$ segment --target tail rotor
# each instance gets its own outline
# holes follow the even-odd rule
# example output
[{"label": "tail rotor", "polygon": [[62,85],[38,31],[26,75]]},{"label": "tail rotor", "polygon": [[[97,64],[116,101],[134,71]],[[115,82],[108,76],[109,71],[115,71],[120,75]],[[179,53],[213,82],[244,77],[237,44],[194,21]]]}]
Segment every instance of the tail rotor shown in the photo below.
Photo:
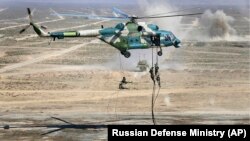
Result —
[{"label": "tail rotor", "polygon": [[32,14],[30,8],[27,8],[29,19],[32,23]]},{"label": "tail rotor", "polygon": [[29,24],[25,26],[22,30],[19,31],[20,34],[24,33],[28,28],[32,26],[34,30],[39,36],[44,36],[42,37],[47,36],[45,37],[49,36],[47,32],[43,30],[45,30],[48,28],[45,26],[39,26],[33,22],[32,15],[33,12],[31,12],[30,8],[27,8],[27,11],[29,20]]},{"label": "tail rotor", "polygon": [[18,32],[21,34],[27,30],[31,25],[26,25],[23,29]]},{"label": "tail rotor", "polygon": [[32,23],[32,17],[30,8],[27,8],[28,15],[30,22],[30,24],[25,26],[22,30],[19,31],[20,34],[24,33],[31,25]]}]

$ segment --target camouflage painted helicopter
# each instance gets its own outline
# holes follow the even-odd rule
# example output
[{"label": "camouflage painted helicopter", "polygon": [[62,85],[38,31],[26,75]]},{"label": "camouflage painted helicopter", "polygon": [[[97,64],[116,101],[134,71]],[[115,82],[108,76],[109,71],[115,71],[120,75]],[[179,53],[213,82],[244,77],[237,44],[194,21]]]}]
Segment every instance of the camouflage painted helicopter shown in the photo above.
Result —
[{"label": "camouflage painted helicopter", "polygon": [[55,32],[46,32],[42,30],[47,28],[44,26],[39,26],[33,22],[31,12],[29,8],[27,8],[30,21],[30,24],[20,31],[20,34],[24,32],[28,27],[32,26],[35,32],[41,37],[49,37],[53,39],[53,40],[58,39],[63,39],[67,37],[96,37],[108,44],[109,44],[120,51],[122,55],[128,58],[132,55],[128,50],[135,49],[146,49],[154,47],[159,47],[160,51],[159,50],[157,54],[162,57],[162,47],[166,47],[173,46],[177,48],[181,47],[181,41],[170,31],[160,30],[158,26],[154,24],[147,24],[144,22],[137,22],[138,19],[144,19],[161,18],[181,16],[189,16],[201,14],[203,13],[199,13],[188,14],[170,15],[158,16],[152,15],[143,17],[131,16],[120,10],[116,8],[113,8],[114,17],[96,16],[83,15],[77,14],[59,14],[62,16],[74,16],[83,17],[89,19],[95,19],[118,20],[126,20],[126,23],[118,23],[115,27],[103,28],[103,25],[100,29],[84,30],[73,31]]}]

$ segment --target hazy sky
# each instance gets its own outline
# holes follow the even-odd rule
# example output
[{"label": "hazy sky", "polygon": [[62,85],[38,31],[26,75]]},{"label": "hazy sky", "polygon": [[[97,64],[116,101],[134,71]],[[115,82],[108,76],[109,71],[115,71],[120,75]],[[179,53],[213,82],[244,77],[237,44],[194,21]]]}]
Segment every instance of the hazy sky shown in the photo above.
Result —
[{"label": "hazy sky", "polygon": [[[87,3],[111,3],[128,4],[133,4],[133,3],[137,4],[136,0],[0,0],[0,4],[2,2],[39,2],[46,3],[44,2],[51,3]],[[206,4],[213,5],[249,5],[249,0],[167,0],[165,1],[169,1],[174,4],[183,4],[187,5],[189,4],[191,5],[196,4],[201,5],[199,4],[206,5]],[[140,1],[151,1],[149,0],[137,0]],[[154,1],[156,0],[152,0]]]}]

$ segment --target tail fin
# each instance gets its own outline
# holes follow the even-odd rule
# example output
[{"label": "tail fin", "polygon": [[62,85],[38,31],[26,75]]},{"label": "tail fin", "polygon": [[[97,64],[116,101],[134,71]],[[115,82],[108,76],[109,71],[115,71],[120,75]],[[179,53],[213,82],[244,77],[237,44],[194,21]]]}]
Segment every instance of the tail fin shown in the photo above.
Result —
[{"label": "tail fin", "polygon": [[46,37],[50,35],[43,30],[36,24],[34,22],[30,22],[30,24],[33,28],[36,33],[41,37]]}]

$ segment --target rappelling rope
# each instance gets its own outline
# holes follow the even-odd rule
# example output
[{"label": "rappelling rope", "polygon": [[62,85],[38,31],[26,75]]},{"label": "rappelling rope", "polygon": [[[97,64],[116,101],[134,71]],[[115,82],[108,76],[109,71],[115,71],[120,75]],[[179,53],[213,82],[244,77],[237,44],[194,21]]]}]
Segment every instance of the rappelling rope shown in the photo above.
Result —
[{"label": "rappelling rope", "polygon": [[153,87],[152,98],[151,105],[151,109],[152,119],[154,125],[156,125],[156,123],[154,115],[154,104],[155,90],[155,84]]},{"label": "rappelling rope", "polygon": [[116,94],[115,107],[115,114],[116,120],[118,120],[117,111],[117,107],[118,95],[120,91],[119,89],[118,92]]},{"label": "rappelling rope", "polygon": [[119,52],[119,56],[120,66],[120,70],[124,76],[124,71],[121,57],[121,54]]},{"label": "rappelling rope", "polygon": [[[118,94],[120,93],[120,89],[116,90],[113,94],[112,92],[111,97],[109,101],[108,99],[107,112],[108,115],[109,111],[110,101],[112,99],[115,103],[114,109],[116,121],[118,119],[117,112],[117,108]],[[121,56],[119,53],[119,57],[120,69],[121,73],[124,75],[123,64],[122,63]],[[114,98],[114,94],[116,94],[116,98]]]},{"label": "rappelling rope", "polygon": [[[161,83],[159,79],[159,82],[157,80],[158,84],[158,91],[155,98],[154,103],[154,105],[159,95],[161,87],[160,83]],[[157,62],[156,63],[158,67],[158,61],[159,59],[157,54],[156,58]],[[157,73],[158,73],[157,76],[158,74],[160,79],[159,69]],[[157,51],[158,53],[158,49],[157,47]]]},{"label": "rappelling rope", "polygon": [[[116,93],[115,106],[115,116],[116,120],[118,120],[117,109],[118,93],[119,94],[120,93],[120,89],[118,89]],[[123,76],[124,76],[124,71],[122,61],[121,55],[119,52],[119,60],[120,66],[120,70]]]},{"label": "rappelling rope", "polygon": [[159,87],[158,90],[157,94],[155,98],[154,103],[154,105],[159,95],[161,87]]},{"label": "rappelling rope", "polygon": [[112,101],[110,100],[115,101],[114,98],[115,94],[118,94],[119,92],[119,90],[117,90],[114,92],[110,94],[112,95],[108,98],[107,103],[108,101],[107,106],[107,114],[109,114],[109,110],[111,102],[109,101]]},{"label": "rappelling rope", "polygon": [[152,46],[152,66],[150,70],[151,80],[152,78],[153,84],[152,98],[151,101],[151,111],[153,124],[156,125],[156,123],[154,115],[154,106],[155,92],[155,83],[154,68],[154,51]]},{"label": "rappelling rope", "polygon": [[[158,55],[156,55],[156,60],[155,67],[154,64],[154,58],[153,53],[154,55],[153,47],[152,50],[152,66],[150,71],[152,82],[153,80],[153,85],[152,100],[151,106],[152,120],[154,125],[156,125],[156,119],[155,121],[154,111],[155,103],[159,95],[161,87],[160,76],[159,72],[158,59]],[[155,90],[156,92],[156,87],[155,83],[157,80],[158,86],[158,90],[156,95]],[[156,49],[156,54],[158,53],[158,46]]]}]

